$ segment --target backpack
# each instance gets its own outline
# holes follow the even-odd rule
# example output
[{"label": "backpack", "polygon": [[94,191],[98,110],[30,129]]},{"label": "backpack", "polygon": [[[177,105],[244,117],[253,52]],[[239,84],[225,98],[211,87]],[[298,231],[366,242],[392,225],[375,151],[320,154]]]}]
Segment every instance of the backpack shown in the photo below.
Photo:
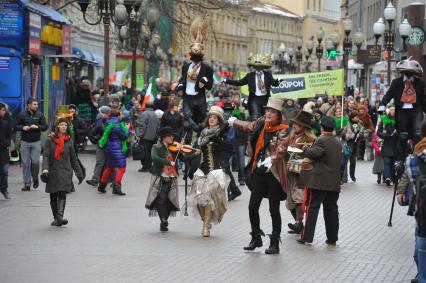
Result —
[{"label": "backpack", "polygon": [[417,224],[419,227],[419,236],[426,237],[426,164],[423,160],[416,156],[416,162],[419,168],[419,174],[417,178],[416,177],[416,182],[415,189],[413,193],[413,199],[415,203],[415,216]]}]

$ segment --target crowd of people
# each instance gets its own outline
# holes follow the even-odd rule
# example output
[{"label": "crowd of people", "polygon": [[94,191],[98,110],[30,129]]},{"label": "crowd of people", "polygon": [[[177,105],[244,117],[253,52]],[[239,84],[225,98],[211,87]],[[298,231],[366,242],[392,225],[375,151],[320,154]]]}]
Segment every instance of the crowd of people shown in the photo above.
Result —
[{"label": "crowd of people", "polygon": [[[0,136],[0,189],[5,198],[9,198],[7,180],[9,156],[3,153],[8,151],[13,136],[18,133],[24,185],[21,191],[28,191],[39,186],[39,178],[46,183],[46,192],[50,194],[50,203],[54,220],[50,225],[61,226],[69,224],[64,215],[67,194],[75,189],[72,181],[74,172],[80,185],[86,177],[85,169],[79,160],[77,144],[83,142],[87,136],[96,147],[96,163],[92,176],[86,183],[97,188],[99,193],[107,193],[107,183],[112,183],[112,194],[124,196],[122,181],[127,168],[126,158],[138,150],[142,167],[137,171],[151,173],[151,179],[145,207],[149,210],[149,216],[159,216],[161,232],[168,232],[170,218],[181,210],[178,189],[179,171],[183,169],[184,179],[192,181],[183,209],[192,209],[192,214],[202,221],[202,237],[210,237],[212,224],[220,224],[228,209],[228,203],[241,195],[241,187],[246,186],[251,192],[248,206],[251,229],[251,240],[244,250],[253,250],[263,246],[259,209],[263,198],[268,198],[272,227],[269,247],[265,250],[265,254],[278,254],[282,230],[281,201],[286,201],[286,207],[294,218],[294,223],[288,223],[289,233],[301,235],[297,240],[299,244],[312,244],[319,210],[322,203],[328,245],[337,245],[339,224],[338,200],[341,188],[349,179],[357,181],[356,166],[358,160],[374,161],[372,173],[377,175],[377,183],[392,186],[402,176],[398,192],[398,202],[402,204],[411,199],[417,222],[416,260],[419,268],[419,282],[425,279],[425,201],[426,166],[423,162],[425,151],[426,121],[420,126],[420,116],[426,109],[424,83],[416,77],[421,73],[418,63],[408,59],[397,64],[402,77],[394,80],[383,100],[370,104],[368,98],[348,96],[335,97],[327,95],[309,99],[277,99],[270,96],[270,88],[278,82],[268,70],[271,60],[264,56],[253,56],[247,61],[253,69],[243,80],[226,80],[214,87],[211,67],[203,63],[205,33],[203,20],[199,19],[192,24],[200,26],[190,47],[191,62],[183,66],[181,79],[173,91],[165,85],[153,102],[142,92],[119,91],[109,96],[91,92],[90,83],[84,79],[66,112],[58,112],[56,121],[49,127],[42,113],[38,111],[38,102],[31,97],[27,102],[27,108],[16,117],[9,117],[5,103],[0,103],[0,129],[4,135]],[[249,94],[247,102],[235,86],[249,84]],[[51,132],[42,144],[42,133],[50,128]],[[43,147],[43,161],[40,175],[40,155]],[[416,188],[407,193],[410,182]],[[232,172],[235,163],[238,181]],[[405,171],[402,165],[407,157]]]}]

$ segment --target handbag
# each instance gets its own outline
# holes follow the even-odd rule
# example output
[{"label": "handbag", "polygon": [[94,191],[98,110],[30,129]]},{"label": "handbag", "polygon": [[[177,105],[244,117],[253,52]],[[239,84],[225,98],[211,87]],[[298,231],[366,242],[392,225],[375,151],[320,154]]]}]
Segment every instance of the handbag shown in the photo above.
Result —
[{"label": "handbag", "polygon": [[145,149],[143,143],[142,144],[139,140],[138,142],[134,143],[131,149],[133,160],[144,160],[145,158]]}]

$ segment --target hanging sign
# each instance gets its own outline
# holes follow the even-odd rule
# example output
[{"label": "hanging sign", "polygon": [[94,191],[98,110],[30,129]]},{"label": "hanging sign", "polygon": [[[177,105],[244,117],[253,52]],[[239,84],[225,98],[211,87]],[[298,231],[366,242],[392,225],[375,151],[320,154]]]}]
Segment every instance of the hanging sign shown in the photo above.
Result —
[{"label": "hanging sign", "polygon": [[29,54],[36,55],[41,55],[41,40],[40,36],[41,28],[41,16],[37,14],[31,13],[29,13],[29,27],[30,25],[29,32]]}]

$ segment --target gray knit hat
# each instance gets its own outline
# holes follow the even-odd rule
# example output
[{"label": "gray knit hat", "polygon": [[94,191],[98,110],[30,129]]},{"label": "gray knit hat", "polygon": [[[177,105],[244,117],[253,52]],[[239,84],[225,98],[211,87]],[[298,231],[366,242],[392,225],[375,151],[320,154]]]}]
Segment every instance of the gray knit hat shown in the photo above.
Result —
[{"label": "gray knit hat", "polygon": [[111,108],[108,106],[101,106],[99,109],[99,113],[104,114],[105,114],[109,115],[111,111]]}]

